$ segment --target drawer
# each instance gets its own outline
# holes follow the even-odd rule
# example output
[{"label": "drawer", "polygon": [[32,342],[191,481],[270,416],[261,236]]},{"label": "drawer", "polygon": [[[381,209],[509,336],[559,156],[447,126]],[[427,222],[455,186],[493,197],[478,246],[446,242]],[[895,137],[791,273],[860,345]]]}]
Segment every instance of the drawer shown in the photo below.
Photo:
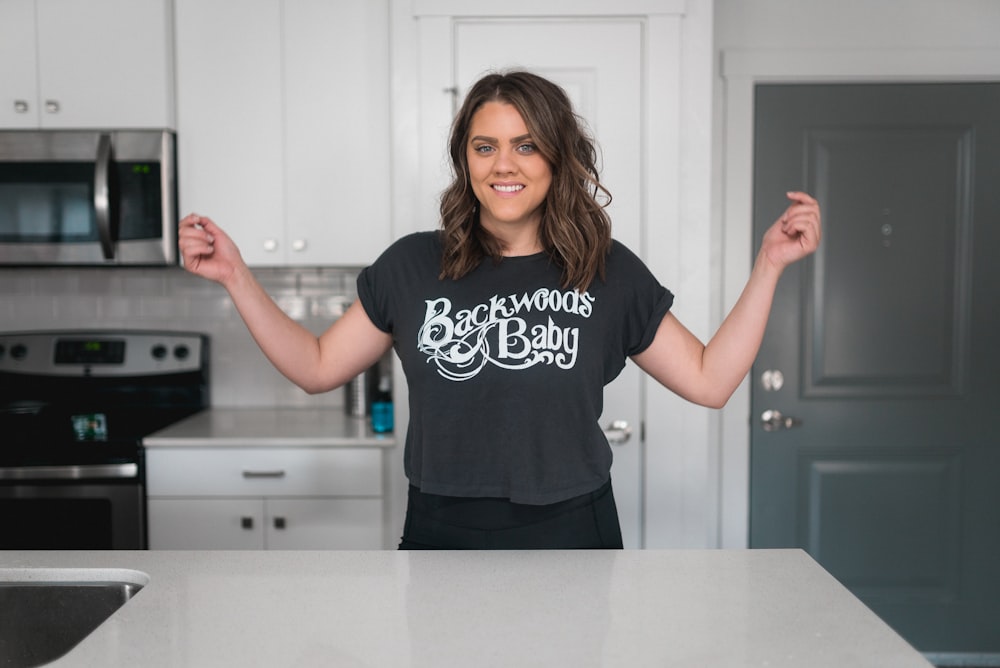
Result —
[{"label": "drawer", "polygon": [[147,473],[147,491],[150,496],[382,496],[382,449],[343,448],[152,448],[146,451]]}]

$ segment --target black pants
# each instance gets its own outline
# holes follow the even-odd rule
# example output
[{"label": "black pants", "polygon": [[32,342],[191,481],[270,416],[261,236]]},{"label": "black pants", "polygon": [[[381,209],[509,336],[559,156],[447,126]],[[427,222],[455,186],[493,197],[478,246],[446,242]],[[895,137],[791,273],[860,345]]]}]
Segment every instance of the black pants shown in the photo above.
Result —
[{"label": "black pants", "polygon": [[454,497],[422,493],[418,488],[410,485],[404,532],[398,549],[619,549],[623,547],[618,516],[610,481],[595,491],[557,503],[539,506],[513,503],[507,499]]}]

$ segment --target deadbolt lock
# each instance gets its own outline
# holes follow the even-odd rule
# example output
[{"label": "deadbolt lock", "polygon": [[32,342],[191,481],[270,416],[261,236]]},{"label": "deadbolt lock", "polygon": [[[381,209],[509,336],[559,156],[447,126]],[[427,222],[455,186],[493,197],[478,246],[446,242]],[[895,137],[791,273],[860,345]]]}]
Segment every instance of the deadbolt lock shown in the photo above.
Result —
[{"label": "deadbolt lock", "polygon": [[784,386],[784,378],[783,373],[779,370],[770,370],[770,369],[763,372],[760,379],[762,387],[766,391],[778,391]]}]

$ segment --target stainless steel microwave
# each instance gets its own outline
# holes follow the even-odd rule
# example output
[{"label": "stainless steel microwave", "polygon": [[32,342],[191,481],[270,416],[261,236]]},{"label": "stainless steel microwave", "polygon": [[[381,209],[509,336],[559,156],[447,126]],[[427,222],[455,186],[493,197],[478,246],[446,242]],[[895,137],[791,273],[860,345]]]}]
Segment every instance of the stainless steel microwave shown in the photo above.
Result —
[{"label": "stainless steel microwave", "polygon": [[26,131],[0,131],[0,265],[171,265],[178,264],[175,135],[169,130],[92,131],[62,130]]}]

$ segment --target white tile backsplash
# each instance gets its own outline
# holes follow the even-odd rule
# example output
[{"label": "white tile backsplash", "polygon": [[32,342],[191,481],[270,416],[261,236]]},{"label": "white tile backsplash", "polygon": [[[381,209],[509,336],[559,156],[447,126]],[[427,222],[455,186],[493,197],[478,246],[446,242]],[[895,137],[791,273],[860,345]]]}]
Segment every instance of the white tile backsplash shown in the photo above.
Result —
[{"label": "white tile backsplash", "polygon": [[[119,268],[113,269],[19,268],[0,270],[0,331],[91,329],[158,329],[206,333],[211,339],[212,405],[220,407],[289,406],[294,407],[343,406],[343,389],[316,396],[306,394],[278,373],[260,352],[222,287],[177,268]],[[356,269],[330,268],[269,268],[253,270],[264,287],[283,309],[316,335],[325,330],[355,298]]]}]

